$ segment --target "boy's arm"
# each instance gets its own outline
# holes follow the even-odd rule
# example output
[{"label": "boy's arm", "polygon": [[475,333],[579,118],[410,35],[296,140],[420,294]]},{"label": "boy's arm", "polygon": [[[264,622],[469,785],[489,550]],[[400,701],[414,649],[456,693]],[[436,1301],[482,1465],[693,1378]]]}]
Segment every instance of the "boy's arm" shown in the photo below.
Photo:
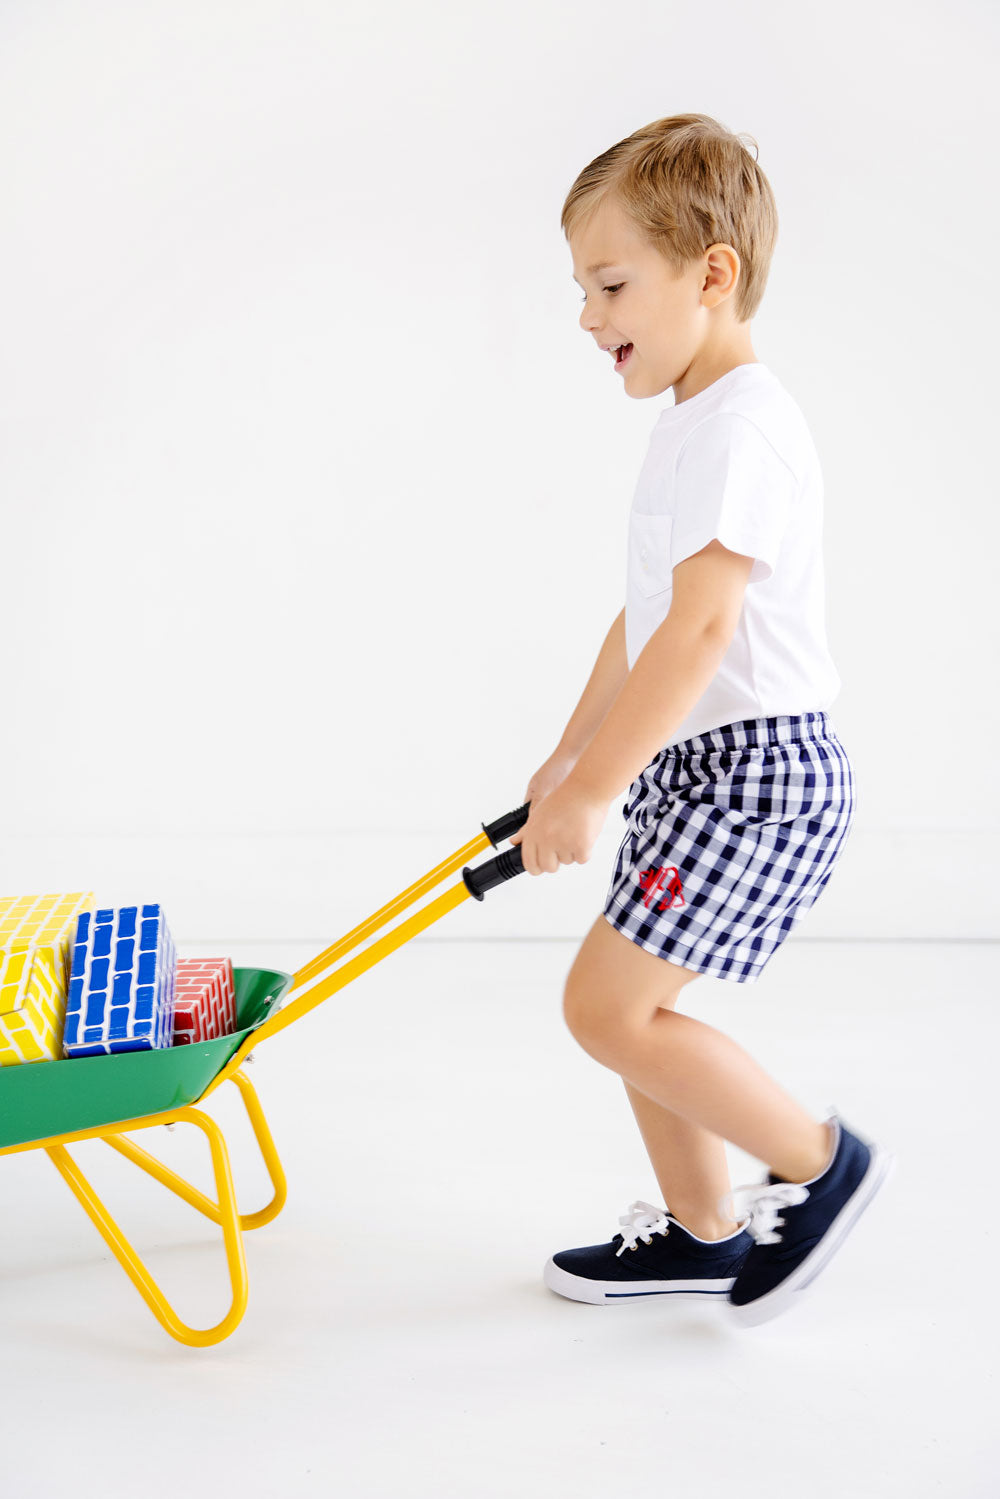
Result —
[{"label": "boy's arm", "polygon": [[567,780],[607,804],[627,788],[670,739],[709,686],[731,642],[742,608],[743,596],[754,558],[729,551],[717,539],[673,569],[674,590],[668,615],[646,643],[616,697]]},{"label": "boy's arm", "polygon": [[625,611],[624,607],[610,627],[582,695],[563,733],[558,747],[559,751],[577,759],[590,743],[628,676],[627,656],[625,638]]}]

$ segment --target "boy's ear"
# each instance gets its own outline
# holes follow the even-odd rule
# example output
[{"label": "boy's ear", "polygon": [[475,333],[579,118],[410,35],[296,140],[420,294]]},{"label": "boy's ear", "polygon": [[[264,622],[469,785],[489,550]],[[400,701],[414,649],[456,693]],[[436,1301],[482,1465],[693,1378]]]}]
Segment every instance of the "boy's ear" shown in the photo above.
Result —
[{"label": "boy's ear", "polygon": [[706,306],[713,307],[734,294],[741,274],[741,262],[737,251],[731,245],[719,243],[710,247],[706,254],[707,268],[702,293],[702,299]]},{"label": "boy's ear", "polygon": [[734,634],[742,608],[744,595],[755,558],[728,550],[716,537],[707,545],[672,569],[673,591],[669,613],[675,622],[681,621],[697,631],[714,629],[728,642]]}]

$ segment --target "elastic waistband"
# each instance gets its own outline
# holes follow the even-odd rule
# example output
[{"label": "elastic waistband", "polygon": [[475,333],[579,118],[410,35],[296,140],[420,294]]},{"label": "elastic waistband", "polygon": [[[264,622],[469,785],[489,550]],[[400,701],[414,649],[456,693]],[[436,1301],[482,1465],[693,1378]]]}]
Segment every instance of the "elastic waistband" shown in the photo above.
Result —
[{"label": "elastic waistband", "polygon": [[836,734],[826,711],[815,711],[797,715],[783,715],[743,720],[714,728],[702,734],[666,747],[660,752],[663,757],[675,757],[751,747],[762,747],[805,740],[836,739]]}]

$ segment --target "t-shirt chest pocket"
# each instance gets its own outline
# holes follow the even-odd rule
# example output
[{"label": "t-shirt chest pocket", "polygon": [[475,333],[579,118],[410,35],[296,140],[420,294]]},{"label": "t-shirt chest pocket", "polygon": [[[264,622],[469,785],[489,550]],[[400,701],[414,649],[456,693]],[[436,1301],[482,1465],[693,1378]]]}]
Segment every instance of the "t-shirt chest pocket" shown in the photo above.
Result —
[{"label": "t-shirt chest pocket", "polygon": [[633,512],[630,517],[629,537],[631,573],[640,594],[646,598],[672,589],[672,570],[670,560],[670,548],[672,516],[643,514]]}]

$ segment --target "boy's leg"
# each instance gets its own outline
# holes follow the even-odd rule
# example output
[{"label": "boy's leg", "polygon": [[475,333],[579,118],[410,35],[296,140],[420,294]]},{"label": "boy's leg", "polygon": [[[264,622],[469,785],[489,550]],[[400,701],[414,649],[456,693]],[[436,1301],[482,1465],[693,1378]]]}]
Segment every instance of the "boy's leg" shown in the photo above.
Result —
[{"label": "boy's leg", "polygon": [[565,985],[564,1016],[571,1031],[585,1051],[656,1103],[747,1151],[787,1181],[806,1181],[826,1168],[832,1151],[833,1132],[825,1123],[814,1121],[735,1041],[709,1026],[671,1009],[679,989],[694,973],[645,950],[614,928],[602,914],[595,921],[576,957]]},{"label": "boy's leg", "polygon": [[[718,1205],[731,1186],[723,1139],[653,1100],[623,1078],[624,1086],[667,1209],[692,1233],[703,1239],[721,1239],[735,1232],[739,1224],[720,1213]],[[647,954],[658,967],[647,970],[657,983],[657,1003],[664,1008],[674,1008],[682,990],[700,974]]]},{"label": "boy's leg", "polygon": [[740,1225],[720,1214],[718,1204],[730,1190],[731,1185],[724,1143],[720,1137],[653,1101],[624,1079],[624,1084],[667,1210],[698,1238],[716,1240],[734,1234]]}]

